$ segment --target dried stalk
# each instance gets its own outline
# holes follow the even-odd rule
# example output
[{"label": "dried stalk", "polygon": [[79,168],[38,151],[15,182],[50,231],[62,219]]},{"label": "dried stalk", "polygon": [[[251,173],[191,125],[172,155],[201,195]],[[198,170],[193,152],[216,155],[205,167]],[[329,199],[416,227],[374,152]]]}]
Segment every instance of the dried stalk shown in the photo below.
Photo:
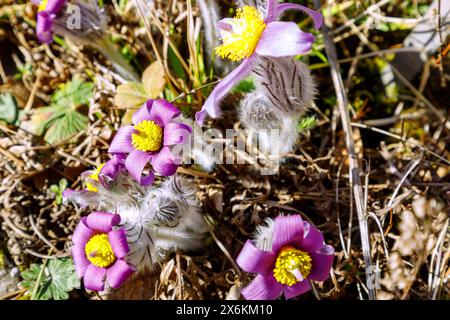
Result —
[{"label": "dried stalk", "polygon": [[[331,74],[337,97],[338,106],[342,125],[345,135],[345,140],[347,149],[349,156],[349,181],[353,191],[354,199],[358,217],[363,254],[365,266],[366,280],[369,298],[371,300],[376,300],[376,293],[371,282],[373,278],[370,251],[370,243],[368,231],[366,215],[364,211],[363,198],[363,192],[361,182],[358,160],[355,149],[350,117],[347,107],[348,103],[342,78],[340,72],[340,68],[337,62],[337,57],[336,48],[330,34],[328,26],[324,24],[321,30],[323,35],[326,53],[329,59]],[[316,9],[320,9],[321,5],[319,0],[314,1]]]}]

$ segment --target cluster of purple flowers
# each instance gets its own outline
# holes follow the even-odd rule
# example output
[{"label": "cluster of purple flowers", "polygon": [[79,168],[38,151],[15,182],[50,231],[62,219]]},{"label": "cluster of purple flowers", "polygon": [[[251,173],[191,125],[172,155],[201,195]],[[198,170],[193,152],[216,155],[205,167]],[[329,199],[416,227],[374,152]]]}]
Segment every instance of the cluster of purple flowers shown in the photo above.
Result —
[{"label": "cluster of purple flowers", "polygon": [[[325,243],[322,233],[308,222],[302,220],[301,215],[289,215],[266,221],[268,225],[259,227],[255,241],[247,241],[237,258],[237,263],[245,272],[257,274],[253,281],[241,291],[245,299],[276,299],[282,294],[289,299],[311,290],[311,281],[323,281],[327,279],[332,268],[334,249]],[[111,190],[120,173],[126,172],[139,188],[151,187],[156,176],[174,176],[182,160],[173,153],[173,147],[191,142],[192,127],[178,120],[181,114],[180,110],[166,100],[149,100],[132,116],[132,124],[118,129],[108,151],[112,156],[111,160],[84,175],[87,189],[80,191],[66,190],[65,198],[80,199],[91,205],[100,199],[93,196],[100,190]],[[277,21],[280,14],[287,10],[300,10],[312,17],[316,28],[321,28],[322,14],[297,4],[279,4],[277,0],[267,0],[261,9],[245,4],[237,10],[236,18],[219,20],[219,27],[222,43],[215,51],[220,57],[243,62],[217,85],[196,117],[198,123],[202,124],[207,114],[213,118],[219,117],[220,101],[238,81],[271,59],[287,59],[311,50],[314,36],[299,29],[295,23]],[[106,281],[111,288],[118,288],[137,270],[137,266],[127,260],[131,250],[121,215],[100,211],[96,211],[81,220],[74,233],[72,253],[78,276],[83,279],[86,289],[104,291]],[[37,20],[37,35],[40,41],[47,44],[53,41],[54,23],[67,0],[44,0],[40,2]],[[134,210],[127,208],[124,214],[125,220],[140,221],[146,219],[136,218]],[[289,97],[277,103],[304,106]],[[281,70],[290,64],[284,60],[280,60],[277,65]],[[170,210],[163,215],[177,215]]]}]

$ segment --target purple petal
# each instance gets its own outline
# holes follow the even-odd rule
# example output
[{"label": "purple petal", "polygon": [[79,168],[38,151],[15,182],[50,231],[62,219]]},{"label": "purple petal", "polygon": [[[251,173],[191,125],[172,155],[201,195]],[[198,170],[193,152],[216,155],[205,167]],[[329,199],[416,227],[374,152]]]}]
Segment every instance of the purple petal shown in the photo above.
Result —
[{"label": "purple petal", "polygon": [[312,263],[312,268],[311,272],[308,277],[310,279],[317,281],[324,281],[328,279],[333,262],[334,258],[333,254],[330,255],[318,253],[311,253]]},{"label": "purple petal", "polygon": [[68,0],[48,0],[47,4],[46,5],[45,10],[51,13],[55,14],[59,12],[66,2]]},{"label": "purple petal", "polygon": [[182,123],[173,122],[166,125],[164,129],[164,146],[170,146],[182,144],[186,144],[190,142],[190,137],[192,132],[192,128],[189,125]]},{"label": "purple petal", "polygon": [[168,147],[163,147],[158,154],[152,156],[151,163],[154,171],[159,174],[165,176],[171,176],[175,174],[180,163],[181,159],[174,156]]},{"label": "purple petal", "polygon": [[106,269],[102,268],[100,268],[92,264],[90,264],[86,270],[84,277],[84,284],[86,289],[96,291],[103,291],[104,289],[104,281],[106,274]]},{"label": "purple petal", "polygon": [[318,229],[313,226],[308,222],[304,221],[303,224],[304,234],[303,239],[295,242],[298,248],[308,252],[315,252],[322,248],[324,244],[324,238],[322,234]]},{"label": "purple petal", "polygon": [[127,240],[125,229],[121,229],[112,231],[108,233],[108,238],[113,251],[115,256],[119,259],[125,257],[130,250],[128,245]]},{"label": "purple petal", "polygon": [[286,299],[290,299],[300,295],[303,294],[308,291],[312,288],[310,283],[307,279],[297,283],[291,286],[284,286],[284,294]]},{"label": "purple petal", "polygon": [[160,126],[164,127],[174,118],[178,117],[182,112],[172,104],[165,100],[154,100],[151,105],[150,114],[153,121]]},{"label": "purple petal", "polygon": [[125,166],[132,177],[143,186],[147,186],[152,184],[154,180],[154,175],[152,171],[146,176],[142,176],[145,167],[152,157],[152,155],[148,153],[139,150],[135,150],[129,154],[125,162]]},{"label": "purple petal", "polygon": [[311,48],[315,38],[312,34],[301,31],[294,22],[281,22],[275,21],[268,24],[261,37],[255,51],[259,56],[284,57],[291,57],[308,52]]},{"label": "purple petal", "polygon": [[152,120],[152,118],[149,112],[149,110],[154,100],[149,100],[145,103],[144,103],[142,107],[140,108],[133,114],[132,118],[132,122],[135,126],[136,125],[143,121],[148,120]]},{"label": "purple petal", "polygon": [[314,22],[315,28],[318,29],[322,26],[323,22],[323,18],[322,14],[316,11],[304,6],[297,4],[288,3],[284,3],[276,7],[275,14],[275,18],[279,16],[282,13],[287,10],[297,10],[302,11],[306,13],[310,16],[311,16]]},{"label": "purple petal", "polygon": [[86,220],[87,226],[92,229],[102,233],[108,233],[108,232],[112,231],[112,227],[117,225],[119,224],[121,219],[120,216],[121,215],[104,212],[94,212],[89,215],[88,215]]},{"label": "purple petal", "polygon": [[113,156],[114,157],[105,163],[105,164],[99,173],[99,180],[102,184],[104,186],[109,189],[111,188],[111,182],[115,180],[120,172],[125,166],[125,158],[126,158],[125,154],[117,154]]},{"label": "purple petal", "polygon": [[86,190],[77,191],[71,189],[67,189],[63,192],[63,196],[65,200],[74,202],[84,208],[92,206],[93,207],[97,206],[100,199],[99,193]]},{"label": "purple petal", "polygon": [[284,246],[292,243],[299,240],[303,239],[303,222],[300,215],[291,215],[287,216],[280,216],[275,219],[273,235],[272,250],[277,253],[279,249]]},{"label": "purple petal", "polygon": [[39,40],[42,43],[48,44],[52,43],[53,39],[52,26],[53,28],[53,18],[49,13],[45,11],[40,11],[42,12],[38,12],[37,16],[36,33]]},{"label": "purple petal", "polygon": [[116,289],[120,287],[135,271],[135,269],[131,266],[127,264],[124,260],[117,260],[107,271],[107,280],[109,284],[111,287]]},{"label": "purple petal", "polygon": [[73,234],[72,239],[72,243],[80,245],[84,247],[91,238],[95,235],[95,231],[88,227],[87,221],[87,217],[82,217]]},{"label": "purple petal", "polygon": [[241,294],[243,295],[246,300],[275,300],[281,293],[283,289],[283,285],[277,282],[273,276],[274,275],[270,275],[266,277],[262,275],[257,275],[253,281],[246,287],[241,290]]},{"label": "purple petal", "polygon": [[267,12],[266,23],[269,23],[277,19],[277,9],[279,5],[278,0],[268,0],[267,3]]},{"label": "purple petal", "polygon": [[110,153],[116,154],[125,153],[130,153],[134,150],[135,150],[132,144],[132,140],[131,136],[134,131],[135,131],[133,126],[125,126],[121,128],[120,128],[116,134],[112,142],[108,151]]},{"label": "purple petal", "polygon": [[85,251],[85,245],[83,244],[76,244],[72,246],[72,255],[75,268],[78,277],[81,278],[84,276],[86,270],[90,264],[90,261],[87,259]]},{"label": "purple petal", "polygon": [[200,112],[196,112],[196,120],[201,127],[202,125],[207,113],[210,117],[215,118],[219,117],[220,113],[220,102],[227,94],[233,87],[236,84],[251,72],[251,70],[256,59],[256,55],[253,55],[249,58],[244,60],[240,65],[224,78],[220,82],[214,89],[211,93],[208,98],[205,102]]},{"label": "purple petal", "polygon": [[273,267],[276,257],[275,253],[261,250],[255,247],[251,240],[247,240],[247,241],[238,256],[236,260],[237,264],[245,271],[251,273],[259,273],[263,275],[268,275],[272,273]]}]

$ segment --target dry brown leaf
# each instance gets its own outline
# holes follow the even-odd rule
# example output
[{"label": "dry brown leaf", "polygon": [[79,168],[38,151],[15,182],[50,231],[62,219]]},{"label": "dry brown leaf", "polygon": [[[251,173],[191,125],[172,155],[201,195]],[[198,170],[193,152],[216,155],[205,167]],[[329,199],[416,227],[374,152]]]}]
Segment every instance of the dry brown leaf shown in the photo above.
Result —
[{"label": "dry brown leaf", "polygon": [[163,91],[166,84],[164,68],[157,60],[147,67],[142,76],[142,83],[144,88],[148,94],[149,98],[154,99],[158,97]]},{"label": "dry brown leaf", "polygon": [[117,89],[117,92],[114,99],[114,102],[117,107],[127,109],[132,109],[137,108],[147,101],[149,98],[149,96],[142,84],[135,82],[129,82],[119,86]]}]

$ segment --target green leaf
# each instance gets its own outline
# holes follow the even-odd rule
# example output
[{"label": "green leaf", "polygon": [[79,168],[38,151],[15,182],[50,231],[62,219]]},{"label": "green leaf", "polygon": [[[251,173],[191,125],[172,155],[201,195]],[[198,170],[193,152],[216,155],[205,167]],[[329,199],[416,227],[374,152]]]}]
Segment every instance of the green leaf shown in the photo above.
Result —
[{"label": "green leaf", "polygon": [[87,128],[88,124],[88,118],[74,110],[68,110],[63,117],[54,120],[48,129],[44,137],[44,139],[47,143],[52,144],[57,143],[70,137]]},{"label": "green leaf", "polygon": [[255,88],[254,82],[253,82],[252,78],[249,77],[241,81],[232,89],[231,93],[248,93],[254,90]]},{"label": "green leaf", "polygon": [[62,192],[67,188],[68,184],[68,183],[67,179],[63,178],[59,181],[59,190]]},{"label": "green leaf", "polygon": [[59,89],[53,94],[52,101],[54,105],[62,106],[63,107],[76,109],[78,107],[82,105],[87,104],[93,95],[94,85],[90,82],[83,82],[79,77],[74,77],[73,80],[67,83],[60,85]]},{"label": "green leaf", "polygon": [[17,120],[18,114],[18,110],[17,105],[15,99],[11,93],[7,93],[3,94],[0,94],[0,120],[4,120],[8,123],[13,123]]},{"label": "green leaf", "polygon": [[313,116],[306,117],[302,119],[298,125],[297,130],[300,133],[311,129],[316,125],[317,121],[316,116],[313,115]]},{"label": "green leaf", "polygon": [[186,75],[184,71],[182,63],[180,61],[172,49],[169,46],[168,53],[168,59],[171,66],[176,76],[181,79],[186,80]]},{"label": "green leaf", "polygon": [[31,292],[37,284],[38,288],[36,295],[36,299],[41,300],[67,300],[69,297],[69,293],[74,289],[80,288],[80,282],[76,274],[72,259],[68,258],[61,259],[53,259],[49,260],[40,279],[39,283],[36,283],[38,279],[43,264],[32,264],[29,269],[21,273],[23,280],[20,284]]}]

